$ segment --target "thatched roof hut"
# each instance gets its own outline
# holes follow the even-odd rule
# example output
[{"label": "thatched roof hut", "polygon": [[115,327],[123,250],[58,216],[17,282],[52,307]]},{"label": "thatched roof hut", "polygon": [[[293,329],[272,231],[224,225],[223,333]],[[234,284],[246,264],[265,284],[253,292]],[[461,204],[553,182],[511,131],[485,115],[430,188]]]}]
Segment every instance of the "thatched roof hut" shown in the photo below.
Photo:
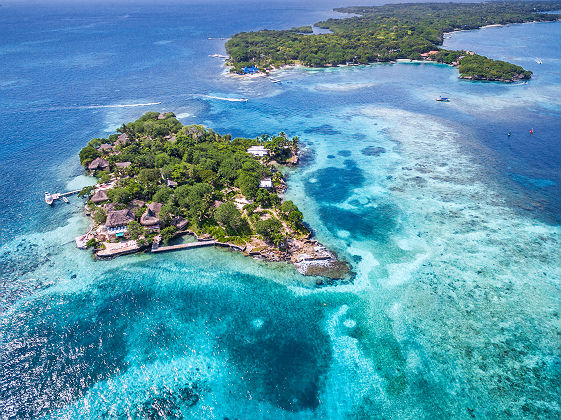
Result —
[{"label": "thatched roof hut", "polygon": [[116,162],[115,165],[118,168],[125,169],[123,168],[128,168],[131,164],[131,162]]},{"label": "thatched roof hut", "polygon": [[135,217],[131,210],[127,209],[112,211],[108,212],[105,225],[106,227],[111,228],[117,227],[126,226],[129,222],[134,221]]},{"label": "thatched roof hut", "polygon": [[140,223],[144,226],[153,226],[159,224],[160,221],[159,216],[160,211],[163,205],[162,203],[153,202],[148,205],[146,212],[141,216]]},{"label": "thatched roof hut", "polygon": [[175,216],[171,221],[171,225],[176,227],[179,230],[183,230],[189,223],[189,221],[185,219],[180,216]]},{"label": "thatched roof hut", "polygon": [[108,161],[102,158],[99,157],[95,159],[88,165],[88,169],[93,171],[98,170],[104,170],[102,171],[108,170],[110,165]]},{"label": "thatched roof hut", "polygon": [[108,202],[103,205],[104,210],[105,208],[106,213],[113,211],[115,211],[117,206],[117,203]]},{"label": "thatched roof hut", "polygon": [[129,136],[125,133],[122,133],[122,134],[118,136],[116,143],[117,144],[121,145],[125,145],[129,140]]},{"label": "thatched roof hut", "polygon": [[134,207],[143,207],[145,204],[145,202],[141,200],[137,199],[133,199],[130,204]]},{"label": "thatched roof hut", "polygon": [[106,190],[100,189],[94,193],[90,200],[94,203],[96,204],[109,200]]},{"label": "thatched roof hut", "polygon": [[113,146],[110,144],[105,143],[101,145],[100,145],[97,150],[103,152],[109,152],[113,151]]}]

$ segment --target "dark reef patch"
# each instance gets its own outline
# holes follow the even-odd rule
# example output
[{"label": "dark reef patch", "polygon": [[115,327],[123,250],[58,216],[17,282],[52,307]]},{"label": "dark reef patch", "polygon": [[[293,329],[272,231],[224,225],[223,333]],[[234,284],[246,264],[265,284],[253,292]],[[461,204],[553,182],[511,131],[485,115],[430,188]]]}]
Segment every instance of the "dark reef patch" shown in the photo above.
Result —
[{"label": "dark reef patch", "polygon": [[[305,186],[307,192],[320,202],[331,203],[344,202],[351,194],[353,189],[357,188],[363,185],[365,178],[360,168],[357,167],[355,162],[351,160],[345,160],[345,168],[329,167],[315,171],[310,177]],[[315,179],[315,182],[310,182],[310,179]]]},{"label": "dark reef patch", "polygon": [[396,226],[397,208],[389,205],[380,205],[377,207],[371,207],[354,211],[342,209],[336,206],[328,206],[320,207],[320,215],[327,228],[335,234],[340,230],[345,230],[353,233],[353,236],[357,237],[368,238],[380,242],[386,242],[389,238],[393,230]]},{"label": "dark reef patch", "polygon": [[182,406],[190,408],[197,404],[200,398],[201,387],[197,384],[183,386],[177,390],[166,388],[158,391],[158,395],[147,400],[138,408],[136,413],[138,418],[147,418],[151,419],[162,418],[184,418],[183,414],[181,410]]},{"label": "dark reef patch", "polygon": [[330,125],[329,124],[325,124],[320,126],[315,127],[311,127],[303,131],[306,133],[311,134],[335,135],[338,135],[342,133],[335,129]]},{"label": "dark reef patch", "polygon": [[341,150],[336,153],[339,155],[344,157],[348,157],[351,156],[352,152],[349,150]]},{"label": "dark reef patch", "polygon": [[370,146],[361,150],[361,154],[368,156],[378,156],[386,152],[386,150],[384,147],[374,146]]}]

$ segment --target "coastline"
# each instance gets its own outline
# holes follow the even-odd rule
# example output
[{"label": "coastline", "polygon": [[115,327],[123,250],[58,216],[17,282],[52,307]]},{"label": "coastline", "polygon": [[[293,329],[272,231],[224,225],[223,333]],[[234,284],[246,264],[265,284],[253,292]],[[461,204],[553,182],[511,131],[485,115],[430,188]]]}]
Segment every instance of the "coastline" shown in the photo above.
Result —
[{"label": "coastline", "polygon": [[[224,65],[229,66],[230,72],[245,76],[274,71],[278,68],[291,67],[295,64],[287,64],[279,67],[276,63],[283,62],[301,64],[308,68],[341,67],[388,62],[393,63],[398,59],[434,61],[458,67],[460,79],[509,83],[532,78],[532,72],[515,64],[482,56],[471,51],[449,51],[442,48],[445,39],[453,32],[465,31],[510,25],[516,23],[551,22],[560,21],[560,17],[551,20],[538,17],[540,11],[548,10],[548,6],[536,3],[518,4],[513,17],[503,10],[495,10],[492,5],[476,4],[461,6],[442,6],[443,16],[451,17],[453,24],[445,20],[442,29],[438,24],[438,19],[432,25],[426,23],[427,13],[431,12],[430,3],[419,3],[411,18],[413,23],[403,19],[401,8],[388,6],[348,7],[333,9],[343,13],[359,13],[363,21],[357,22],[349,18],[333,19],[315,24],[331,30],[332,38],[326,38],[316,42],[309,42],[304,38],[291,38],[282,30],[272,31],[263,30],[233,35],[226,44],[226,52],[229,56]],[[368,29],[380,34],[372,40],[374,47],[361,53],[348,45],[341,47],[336,35],[346,34],[359,40],[358,34],[362,34],[363,38],[368,35]],[[402,33],[408,25],[422,29],[426,27],[439,33],[437,40],[427,36],[418,36],[418,42],[428,44],[413,48],[406,43],[407,36]],[[383,35],[387,29],[379,18],[387,15],[397,20],[392,29],[396,45],[389,46]],[[482,14],[471,20],[465,20],[466,9]],[[262,51],[258,56],[250,52],[252,45],[258,45]],[[518,22],[484,24],[490,21],[507,21],[518,20]],[[316,55],[310,55],[308,50],[315,45]],[[447,32],[443,28],[447,26],[457,27]],[[459,28],[473,26],[467,30]],[[338,54],[331,54],[332,49]]]},{"label": "coastline", "polygon": [[[199,237],[195,232],[187,230],[176,233],[174,239],[187,235],[194,237],[197,241],[189,243],[198,245],[193,247],[174,245],[162,247],[152,245],[138,246],[134,240],[122,243],[108,250],[95,251],[93,255],[95,260],[109,260],[123,256],[146,252],[150,253],[173,252],[190,248],[212,246],[227,248],[233,251],[239,252],[244,256],[269,262],[283,262],[291,264],[304,276],[322,277],[332,280],[343,280],[354,276],[347,262],[340,260],[336,252],[329,249],[313,238],[312,232],[306,240],[291,240],[284,252],[264,244],[260,246],[245,245],[241,246],[235,243],[226,241],[222,242],[211,236]],[[324,284],[323,280],[317,279],[316,285]]]},{"label": "coastline", "polygon": [[[76,246],[81,249],[92,249],[95,259],[109,259],[140,252],[156,253],[209,246],[227,247],[248,256],[266,261],[291,263],[301,274],[340,280],[352,276],[349,264],[340,260],[337,255],[312,237],[312,232],[303,222],[303,215],[292,201],[283,200],[286,182],[280,168],[299,165],[298,137],[288,138],[284,133],[271,137],[265,134],[259,139],[231,139],[231,135],[221,135],[200,125],[183,126],[172,113],[149,112],[133,123],[123,124],[119,134],[111,134],[108,139],[93,139],[80,152],[80,163],[99,180],[95,185],[81,189],[80,195],[88,198],[85,210],[92,222],[91,230],[75,239]],[[196,238],[194,243],[169,245],[170,240],[187,234]]]}]

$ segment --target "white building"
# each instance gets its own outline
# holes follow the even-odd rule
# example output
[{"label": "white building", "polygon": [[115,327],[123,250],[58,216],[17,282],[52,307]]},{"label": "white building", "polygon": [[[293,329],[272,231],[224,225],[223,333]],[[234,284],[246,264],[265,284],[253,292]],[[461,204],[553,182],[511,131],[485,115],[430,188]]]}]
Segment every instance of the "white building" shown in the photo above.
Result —
[{"label": "white building", "polygon": [[260,188],[271,189],[273,188],[273,184],[271,178],[263,178],[265,179],[261,180],[259,186]]},{"label": "white building", "polygon": [[247,153],[249,153],[255,156],[260,157],[266,156],[269,155],[269,150],[265,148],[262,146],[252,146],[247,149]]}]

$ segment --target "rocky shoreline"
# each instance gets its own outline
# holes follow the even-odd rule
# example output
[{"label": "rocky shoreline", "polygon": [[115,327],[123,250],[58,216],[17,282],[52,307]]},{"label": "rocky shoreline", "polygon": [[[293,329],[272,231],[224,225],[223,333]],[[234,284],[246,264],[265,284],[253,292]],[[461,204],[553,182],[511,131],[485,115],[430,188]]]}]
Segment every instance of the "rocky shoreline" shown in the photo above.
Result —
[{"label": "rocky shoreline", "polygon": [[[293,239],[288,240],[286,249],[282,250],[272,247],[261,241],[254,241],[243,246],[227,242],[219,242],[210,235],[198,236],[193,231],[178,232],[177,237],[184,235],[191,235],[196,239],[198,244],[203,245],[226,247],[239,252],[246,256],[270,262],[284,262],[292,264],[302,275],[324,277],[334,280],[341,280],[349,277],[352,273],[348,263],[340,260],[335,252],[330,250],[316,240],[307,238],[303,240]],[[121,256],[144,252],[150,252],[154,249],[153,245],[139,246],[135,240],[117,244],[110,244],[115,246],[94,252],[94,258],[100,260],[112,259]],[[320,280],[317,284],[323,284]]]},{"label": "rocky shoreline", "polygon": [[[88,172],[98,178],[98,184],[81,190],[79,195],[87,197],[86,212],[92,219],[93,225],[89,232],[75,239],[78,248],[92,250],[95,259],[103,260],[140,252],[158,253],[210,246],[226,247],[265,261],[291,263],[302,275],[340,279],[350,277],[350,266],[338,258],[337,254],[311,238],[312,232],[303,222],[303,216],[294,203],[282,198],[287,186],[280,168],[299,165],[298,137],[289,138],[283,133],[276,136],[264,135],[256,139],[232,138],[197,125],[182,126],[172,113],[149,112],[136,121],[122,126],[119,132],[106,139],[92,139],[80,153],[80,162]],[[173,245],[172,239],[191,234],[197,241]]]}]

